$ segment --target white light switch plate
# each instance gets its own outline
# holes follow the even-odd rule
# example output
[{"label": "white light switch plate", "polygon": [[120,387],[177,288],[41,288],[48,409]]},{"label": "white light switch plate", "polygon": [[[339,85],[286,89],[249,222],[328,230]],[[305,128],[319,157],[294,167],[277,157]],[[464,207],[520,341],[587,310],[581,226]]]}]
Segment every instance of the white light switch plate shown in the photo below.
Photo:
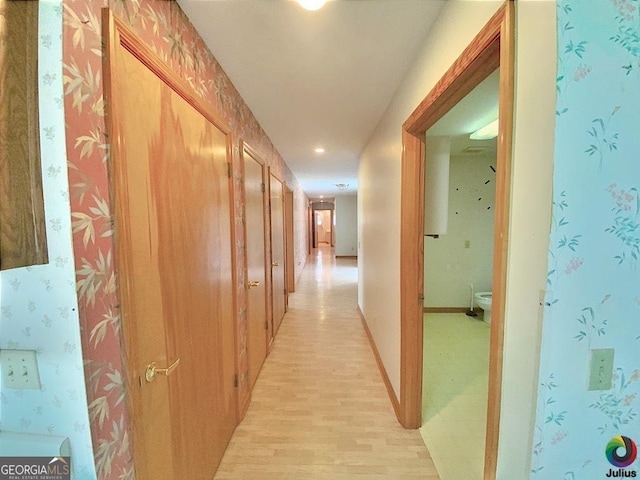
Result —
[{"label": "white light switch plate", "polygon": [[612,380],[614,360],[614,349],[592,349],[590,352],[590,358],[589,375],[588,390],[608,390],[612,388]]},{"label": "white light switch plate", "polygon": [[12,350],[6,349],[0,351],[0,367],[2,374],[2,384],[4,388],[16,389],[20,390],[25,389],[40,389],[41,385],[37,363],[37,355],[35,350]]}]

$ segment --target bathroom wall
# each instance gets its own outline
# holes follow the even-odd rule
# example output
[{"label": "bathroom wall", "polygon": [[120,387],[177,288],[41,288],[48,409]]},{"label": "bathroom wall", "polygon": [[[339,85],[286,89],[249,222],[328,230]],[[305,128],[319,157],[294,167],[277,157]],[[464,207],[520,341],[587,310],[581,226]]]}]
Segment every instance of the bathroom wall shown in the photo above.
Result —
[{"label": "bathroom wall", "polygon": [[357,195],[351,196],[337,196],[335,199],[335,213],[336,217],[335,234],[335,252],[336,256],[357,256]]},{"label": "bathroom wall", "polygon": [[[551,231],[536,423],[531,479],[588,480],[602,478],[612,469],[617,472],[618,468],[607,461],[604,450],[612,437],[623,434],[640,443],[640,286],[640,162],[640,137],[637,132],[640,121],[640,4],[634,0],[599,1],[583,0],[563,0],[558,2],[557,87],[555,162],[553,184],[553,217]],[[587,391],[591,349],[610,348],[615,350],[612,388],[602,391]],[[625,472],[640,471],[640,461],[636,460]]]},{"label": "bathroom wall", "polygon": [[483,155],[460,155],[451,157],[449,175],[449,204],[447,233],[439,236],[439,238],[425,237],[424,244],[425,297],[424,307],[470,307],[470,282],[474,285],[475,291],[491,291],[493,248],[493,229],[495,194],[495,171],[496,157],[494,152]]},{"label": "bathroom wall", "polygon": [[[0,430],[36,434],[61,436],[70,438],[72,454],[72,469],[77,480],[91,480],[96,478],[90,432],[75,281],[64,125],[62,56],[62,6],[59,0],[40,0],[39,5],[39,99],[41,154],[47,235],[50,262],[45,265],[7,270],[0,273],[0,349],[36,349],[42,389],[36,390],[14,390],[2,385],[0,389]],[[106,385],[117,385],[122,379],[113,374]]]}]

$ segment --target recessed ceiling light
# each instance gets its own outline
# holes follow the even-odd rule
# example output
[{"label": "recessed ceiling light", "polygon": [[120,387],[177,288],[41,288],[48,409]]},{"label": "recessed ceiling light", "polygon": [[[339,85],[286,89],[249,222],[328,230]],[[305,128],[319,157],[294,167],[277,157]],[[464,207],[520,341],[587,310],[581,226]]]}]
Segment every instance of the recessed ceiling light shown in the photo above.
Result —
[{"label": "recessed ceiling light", "polygon": [[321,147],[315,148],[315,153],[321,154],[325,152],[325,149]]},{"label": "recessed ceiling light", "polygon": [[496,120],[488,124],[476,131],[470,134],[470,140],[485,140],[492,139],[498,136],[499,130],[499,119]]},{"label": "recessed ceiling light", "polygon": [[318,10],[323,7],[327,0],[297,0],[300,5],[305,9],[310,11],[314,11]]}]

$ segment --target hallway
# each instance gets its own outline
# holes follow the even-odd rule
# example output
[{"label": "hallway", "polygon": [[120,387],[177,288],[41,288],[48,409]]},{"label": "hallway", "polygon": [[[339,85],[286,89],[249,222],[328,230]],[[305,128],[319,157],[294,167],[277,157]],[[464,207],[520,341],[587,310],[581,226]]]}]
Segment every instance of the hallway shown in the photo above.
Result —
[{"label": "hallway", "polygon": [[403,429],[397,421],[356,309],[357,269],[355,259],[335,259],[330,248],[320,248],[308,261],[295,294],[290,297],[289,310],[284,319],[272,350],[255,385],[251,404],[245,418],[237,428],[215,476],[215,480],[236,479],[250,480],[349,479],[439,480],[436,470],[418,431]]}]

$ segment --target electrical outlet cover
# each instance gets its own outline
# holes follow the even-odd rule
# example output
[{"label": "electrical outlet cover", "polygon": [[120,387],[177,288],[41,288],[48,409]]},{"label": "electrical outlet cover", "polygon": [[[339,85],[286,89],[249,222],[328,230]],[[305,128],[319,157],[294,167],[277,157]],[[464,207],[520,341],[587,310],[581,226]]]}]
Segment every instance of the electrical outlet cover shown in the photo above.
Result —
[{"label": "electrical outlet cover", "polygon": [[37,362],[37,355],[35,350],[13,350],[5,349],[0,351],[0,368],[2,372],[2,384],[4,388],[20,390],[27,389],[40,389],[41,386]]}]

